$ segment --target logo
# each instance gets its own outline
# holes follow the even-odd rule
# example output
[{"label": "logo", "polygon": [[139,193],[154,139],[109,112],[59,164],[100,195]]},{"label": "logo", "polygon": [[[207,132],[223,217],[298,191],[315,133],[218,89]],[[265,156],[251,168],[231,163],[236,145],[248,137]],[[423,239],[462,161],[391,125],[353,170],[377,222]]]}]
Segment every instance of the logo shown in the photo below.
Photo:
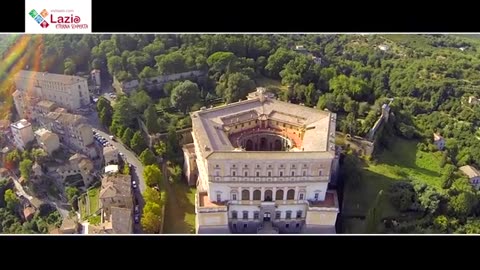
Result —
[{"label": "logo", "polygon": [[46,20],[46,18],[49,14],[46,9],[44,9],[39,13],[34,9],[32,9],[29,13],[29,14],[42,28],[46,28],[50,25],[49,24]]}]

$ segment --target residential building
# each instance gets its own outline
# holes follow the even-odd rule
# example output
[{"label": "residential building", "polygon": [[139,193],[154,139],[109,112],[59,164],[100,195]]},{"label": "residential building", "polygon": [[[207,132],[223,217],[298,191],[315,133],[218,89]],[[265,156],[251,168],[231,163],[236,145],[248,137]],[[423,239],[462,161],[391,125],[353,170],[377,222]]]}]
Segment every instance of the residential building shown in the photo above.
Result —
[{"label": "residential building", "polygon": [[42,120],[46,128],[59,135],[60,142],[66,146],[84,154],[90,158],[94,158],[98,157],[98,154],[94,144],[92,127],[87,123],[87,119],[80,115],[61,112],[50,112]]},{"label": "residential building", "polygon": [[187,144],[183,146],[184,160],[185,160],[183,168],[183,171],[185,175],[188,185],[192,186],[196,186],[198,177],[197,172],[198,170],[196,164],[195,146],[192,142],[191,144]]},{"label": "residential building", "polygon": [[46,129],[43,128],[36,131],[35,130],[35,135],[37,142],[38,145],[48,153],[48,155],[52,155],[52,153],[60,148],[60,143],[58,135]]},{"label": "residential building", "polygon": [[43,175],[42,167],[36,162],[35,162],[32,167],[32,178],[31,180],[35,178],[37,178]]},{"label": "residential building", "polygon": [[475,167],[468,165],[466,165],[459,168],[459,170],[467,176],[470,182],[476,189],[480,189],[480,173]]},{"label": "residential building", "polygon": [[54,111],[59,107],[54,102],[47,100],[42,100],[32,106],[32,119],[38,121],[39,121],[49,113]]},{"label": "residential building", "polygon": [[101,71],[97,69],[95,69],[91,71],[91,78],[95,87],[100,87],[101,85],[101,75],[100,77]]},{"label": "residential building", "polygon": [[112,225],[112,229],[114,234],[129,234],[133,233],[133,219],[132,217],[133,213],[132,208],[112,207],[111,208],[111,217],[110,221]]},{"label": "residential building", "polygon": [[15,146],[21,150],[24,150],[27,144],[31,142],[35,139],[31,123],[24,119],[21,120],[12,124],[11,125],[11,130],[14,141]]},{"label": "residential building", "polygon": [[76,175],[80,175],[84,185],[88,187],[94,179],[95,174],[94,173],[94,164],[89,158],[84,155],[78,154],[74,154],[76,155],[71,156],[67,164],[57,169],[57,173],[59,173],[63,178],[63,182],[68,177]]},{"label": "residential building", "polygon": [[109,145],[109,146],[103,148],[103,157],[104,163],[105,165],[112,164],[118,164],[119,154],[118,149],[113,146]]},{"label": "residential building", "polygon": [[433,135],[433,139],[434,143],[438,150],[443,150],[445,146],[445,139],[438,133],[434,133]]},{"label": "residential building", "polygon": [[23,70],[15,74],[15,82],[17,91],[20,91],[25,96],[35,96],[43,100],[48,100],[54,102],[60,106],[72,111],[76,110],[82,107],[90,104],[90,93],[89,95],[87,80],[78,76],[74,76],[44,72],[38,72]]},{"label": "residential building", "polygon": [[115,175],[107,175],[103,177],[102,182],[100,194],[100,206],[102,210],[102,220],[110,220],[112,212],[112,207],[117,207],[124,208],[133,209],[133,201],[131,183],[131,177],[128,175],[117,174]]},{"label": "residential building", "polygon": [[247,100],[209,109],[204,108],[199,111],[191,113],[198,179],[196,199],[196,233],[334,233],[337,216],[339,212],[338,200],[335,190],[329,190],[329,182],[338,169],[338,155],[335,144],[336,114],[276,100],[262,88],[258,88],[256,92],[250,94]]},{"label": "residential building", "polygon": [[23,216],[25,221],[30,221],[33,217],[36,211],[35,208],[31,207],[32,206],[28,206],[24,208],[23,212]]},{"label": "residential building", "polygon": [[26,91],[22,91],[17,89],[12,95],[13,97],[15,107],[18,114],[22,119],[32,120],[32,109],[34,105],[38,103],[41,99],[41,95],[39,92],[31,90]]},{"label": "residential building", "polygon": [[78,231],[78,223],[74,219],[67,217],[65,217],[62,222],[61,226],[59,229],[60,234],[76,234]]}]

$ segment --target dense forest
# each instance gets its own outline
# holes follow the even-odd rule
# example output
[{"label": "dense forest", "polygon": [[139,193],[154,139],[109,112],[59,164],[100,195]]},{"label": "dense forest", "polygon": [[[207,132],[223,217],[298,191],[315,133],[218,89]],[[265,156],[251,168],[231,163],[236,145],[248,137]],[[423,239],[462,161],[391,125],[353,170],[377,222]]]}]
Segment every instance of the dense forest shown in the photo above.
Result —
[{"label": "dense forest", "polygon": [[[422,212],[426,218],[421,225],[411,225],[402,232],[420,231],[418,226],[439,232],[466,231],[477,223],[478,195],[458,172],[456,168],[468,164],[480,166],[480,107],[468,102],[470,96],[480,97],[480,40],[466,36],[438,35],[191,35],[103,34],[99,35],[58,35],[28,36],[29,41],[22,52],[25,66],[37,70],[69,74],[86,74],[93,69],[101,69],[102,80],[111,83],[113,76],[120,81],[140,80],[140,87],[130,95],[120,95],[114,104],[103,98],[99,99],[97,106],[102,123],[140,155],[147,147],[143,142],[137,119],[143,120],[150,134],[168,132],[167,141],[155,146],[155,154],[173,156],[179,151],[174,130],[190,126],[189,112],[205,106],[234,102],[242,99],[257,86],[264,86],[284,100],[338,113],[338,130],[353,135],[365,136],[378,118],[381,106],[388,98],[392,98],[392,120],[386,130],[382,145],[387,149],[390,141],[397,137],[418,142],[418,150],[434,152],[432,145],[432,134],[438,131],[446,140],[446,148],[443,153],[442,167],[451,166],[443,189],[439,190],[411,179],[392,184],[387,194],[400,210]],[[145,89],[145,79],[161,75],[173,74],[196,70],[205,71],[207,78],[171,82],[160,88]],[[346,171],[360,170],[360,161],[351,161],[347,154]],[[433,201],[435,197],[439,206],[432,212],[430,207],[409,207],[421,200],[426,206]],[[6,59],[12,38],[0,40]],[[8,101],[10,91],[8,87],[1,90],[0,101]],[[441,226],[437,222],[453,223],[457,225]],[[18,43],[26,37],[15,37]],[[13,67],[3,67],[11,71]]]}]

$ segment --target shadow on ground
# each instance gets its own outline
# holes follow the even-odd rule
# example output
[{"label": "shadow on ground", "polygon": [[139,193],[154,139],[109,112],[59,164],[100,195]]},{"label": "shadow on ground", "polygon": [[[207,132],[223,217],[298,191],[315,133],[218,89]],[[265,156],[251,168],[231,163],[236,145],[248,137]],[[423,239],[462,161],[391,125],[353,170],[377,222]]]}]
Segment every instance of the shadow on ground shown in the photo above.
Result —
[{"label": "shadow on ground", "polygon": [[195,231],[195,208],[194,204],[195,200],[195,189],[189,187],[183,183],[168,184],[167,189],[168,194],[167,203],[165,211],[165,219],[163,234],[193,234]]}]

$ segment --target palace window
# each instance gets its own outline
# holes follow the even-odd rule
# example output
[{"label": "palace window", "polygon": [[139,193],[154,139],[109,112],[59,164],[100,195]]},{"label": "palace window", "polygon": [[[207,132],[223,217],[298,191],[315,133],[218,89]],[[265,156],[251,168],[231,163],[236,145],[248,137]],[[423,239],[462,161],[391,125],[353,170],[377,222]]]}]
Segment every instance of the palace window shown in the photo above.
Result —
[{"label": "palace window", "polygon": [[256,173],[256,177],[259,177],[260,176],[260,172],[258,170]]},{"label": "palace window", "polygon": [[280,218],[281,220],[281,211],[276,211],[275,214],[275,219],[279,220]]},{"label": "palace window", "polygon": [[292,211],[286,211],[286,219],[291,219],[292,213]]},{"label": "palace window", "polygon": [[232,200],[235,201],[237,200],[237,194],[236,193],[232,193]]},{"label": "palace window", "polygon": [[316,201],[319,199],[319,193],[315,193],[314,198]]},{"label": "palace window", "polygon": [[280,189],[281,190],[277,190],[276,193],[275,200],[283,200],[284,195],[284,191]]},{"label": "palace window", "polygon": [[304,195],[305,194],[301,193],[299,195],[299,200],[304,200]]},{"label": "palace window", "polygon": [[303,176],[306,176],[306,171],[303,171]]},{"label": "palace window", "polygon": [[260,212],[256,211],[254,213],[254,219],[257,220],[259,219],[259,213]]},{"label": "palace window", "polygon": [[295,171],[292,171],[291,174],[291,176],[295,176]]},{"label": "palace window", "polygon": [[289,224],[285,224],[285,227],[288,228],[289,228]]},{"label": "palace window", "polygon": [[268,177],[271,177],[272,173],[271,171],[268,171]]},{"label": "palace window", "polygon": [[248,227],[248,224],[244,223],[246,224],[243,224],[243,227],[246,228]]},{"label": "palace window", "polygon": [[245,190],[242,191],[242,200],[250,200],[250,191],[245,189]]},{"label": "palace window", "polygon": [[301,210],[297,211],[296,217],[297,219],[302,218],[302,214],[303,214]]},{"label": "palace window", "polygon": [[221,202],[221,195],[222,194],[218,193],[217,192],[216,197],[217,202]]},{"label": "palace window", "polygon": [[243,218],[244,220],[248,220],[248,211],[243,211]]},{"label": "palace window", "polygon": [[237,211],[232,211],[232,219],[237,219],[238,218],[238,214]]},{"label": "palace window", "polygon": [[300,224],[298,222],[296,225],[296,228],[299,228]]},{"label": "palace window", "polygon": [[248,177],[248,171],[245,171],[244,174],[245,177]]},{"label": "palace window", "polygon": [[236,176],[236,171],[232,171],[232,176]]},{"label": "palace window", "polygon": [[260,165],[256,164],[258,165],[255,167],[260,168]]},{"label": "palace window", "polygon": [[295,191],[294,189],[290,189],[289,191],[288,189],[287,196],[287,200],[294,200],[295,196]]},{"label": "palace window", "polygon": [[217,168],[219,168],[219,165],[217,164],[214,166]]},{"label": "palace window", "polygon": [[319,170],[319,176],[322,176],[322,170]]},{"label": "palace window", "polygon": [[255,190],[253,193],[253,200],[257,200],[257,201],[261,200],[261,191],[259,190]]},{"label": "palace window", "polygon": [[283,171],[280,171],[279,174],[280,177],[283,177]]}]

